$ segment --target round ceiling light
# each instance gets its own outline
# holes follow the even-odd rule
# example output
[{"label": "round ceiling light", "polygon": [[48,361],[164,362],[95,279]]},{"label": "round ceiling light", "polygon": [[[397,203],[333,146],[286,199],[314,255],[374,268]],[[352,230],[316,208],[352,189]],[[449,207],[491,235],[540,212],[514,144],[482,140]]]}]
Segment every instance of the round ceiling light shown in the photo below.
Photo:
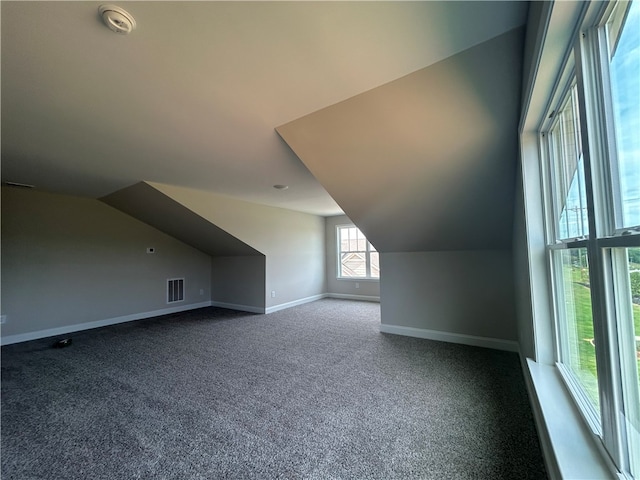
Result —
[{"label": "round ceiling light", "polygon": [[107,27],[116,33],[126,35],[136,28],[136,24],[135,19],[127,12],[122,8],[112,5],[101,5],[99,8],[99,13]]}]

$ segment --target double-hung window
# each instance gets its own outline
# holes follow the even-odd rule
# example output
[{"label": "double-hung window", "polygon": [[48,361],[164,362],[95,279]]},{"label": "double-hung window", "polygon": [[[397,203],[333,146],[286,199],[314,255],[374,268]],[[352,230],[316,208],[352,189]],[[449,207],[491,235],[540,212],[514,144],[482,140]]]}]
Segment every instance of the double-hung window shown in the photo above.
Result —
[{"label": "double-hung window", "polygon": [[352,225],[337,226],[338,252],[338,278],[378,279],[380,277],[379,254],[375,248],[358,228]]},{"label": "double-hung window", "polygon": [[585,4],[583,21],[559,79],[547,113],[540,127],[540,146],[544,187],[547,248],[554,315],[557,363],[567,385],[587,422],[621,473],[628,478],[640,478],[640,0]]}]

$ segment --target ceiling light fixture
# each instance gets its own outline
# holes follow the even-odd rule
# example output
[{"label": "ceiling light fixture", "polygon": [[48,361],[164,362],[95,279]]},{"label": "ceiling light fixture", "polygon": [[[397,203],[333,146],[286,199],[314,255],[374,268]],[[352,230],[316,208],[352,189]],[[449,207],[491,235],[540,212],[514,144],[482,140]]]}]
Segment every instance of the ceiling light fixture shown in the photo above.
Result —
[{"label": "ceiling light fixture", "polygon": [[135,18],[123,9],[114,5],[101,5],[99,8],[99,14],[107,27],[116,33],[126,35],[136,28]]},{"label": "ceiling light fixture", "polygon": [[287,185],[277,184],[272,187],[278,190],[285,190],[289,188],[289,186]]}]

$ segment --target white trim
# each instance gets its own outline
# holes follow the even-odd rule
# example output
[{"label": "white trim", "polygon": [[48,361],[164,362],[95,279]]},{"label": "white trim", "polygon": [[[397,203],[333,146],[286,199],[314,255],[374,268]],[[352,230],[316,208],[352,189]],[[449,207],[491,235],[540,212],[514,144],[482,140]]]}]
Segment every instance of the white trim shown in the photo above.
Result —
[{"label": "white trim", "polygon": [[532,411],[545,466],[547,474],[550,480],[561,480],[560,470],[557,459],[555,455],[552,442],[545,421],[544,413],[535,389],[535,385],[528,363],[529,359],[520,354],[520,361],[524,379]]},{"label": "white trim", "polygon": [[6,345],[44,338],[81,331],[138,320],[169,314],[211,306],[211,302],[207,301],[194,304],[184,305],[128,315],[89,322],[48,329],[20,334],[11,335],[0,338],[0,345]]},{"label": "white trim", "polygon": [[519,346],[516,341],[512,341],[500,339],[447,332],[395,325],[380,324],[380,333],[386,333],[433,340],[466,345],[482,347],[514,352],[519,352]]},{"label": "white trim", "polygon": [[594,442],[591,435],[555,366],[538,363],[530,359],[521,359],[525,381],[547,470],[550,480],[574,479],[589,480],[598,480],[612,478],[622,478],[613,465],[608,464],[598,445]]},{"label": "white trim", "polygon": [[319,294],[313,296],[307,297],[289,302],[269,307],[264,310],[264,313],[268,314],[300,305],[316,301],[327,297],[327,294]]},{"label": "white trim", "polygon": [[262,307],[258,307],[239,304],[228,303],[224,302],[212,301],[210,303],[211,306],[215,307],[241,311],[252,313],[264,314],[266,310]]},{"label": "white trim", "polygon": [[332,293],[328,293],[325,297],[339,299],[356,300],[361,301],[380,302],[380,296],[372,296],[358,295],[348,294]]},{"label": "white trim", "polygon": [[556,85],[557,77],[566,59],[567,50],[576,34],[575,28],[567,28],[567,25],[576,26],[583,13],[584,2],[570,2],[554,1],[542,6],[542,14],[540,20],[544,28],[538,32],[532,57],[533,64],[527,81],[529,89],[524,95],[527,100],[522,111],[520,126],[520,132],[535,132],[543,119],[544,114],[548,109],[548,103]]},{"label": "white trim", "polygon": [[378,283],[380,282],[380,278],[368,277],[336,277],[337,282],[338,281],[351,281],[352,283],[367,282],[374,282]]}]

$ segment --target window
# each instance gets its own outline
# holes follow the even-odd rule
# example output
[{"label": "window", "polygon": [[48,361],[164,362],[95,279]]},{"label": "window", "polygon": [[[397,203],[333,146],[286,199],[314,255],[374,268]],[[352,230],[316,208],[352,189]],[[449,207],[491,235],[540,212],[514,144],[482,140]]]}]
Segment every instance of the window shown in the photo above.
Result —
[{"label": "window", "polygon": [[338,278],[373,278],[378,279],[380,275],[379,258],[379,254],[372,244],[368,241],[362,232],[356,226],[337,226],[338,252]]},{"label": "window", "polygon": [[556,117],[548,136],[550,150],[549,155],[549,160],[551,164],[551,175],[554,210],[554,232],[557,240],[565,240],[571,238],[585,237],[588,233],[587,209],[585,183],[584,164],[582,152],[577,94],[577,87],[573,83],[558,114],[552,112],[549,117]]},{"label": "window", "polygon": [[557,366],[583,415],[621,473],[627,478],[640,479],[640,24],[640,0],[607,3],[595,2],[585,3],[584,22],[566,61],[544,121],[539,126],[548,260],[555,326]]},{"label": "window", "polygon": [[546,174],[548,185],[548,229],[550,262],[553,274],[558,357],[564,376],[581,402],[591,421],[599,425],[599,395],[589,272],[588,246],[589,220],[579,111],[575,76],[570,76],[570,88],[561,99],[560,108],[547,115],[550,120],[546,135]]}]

